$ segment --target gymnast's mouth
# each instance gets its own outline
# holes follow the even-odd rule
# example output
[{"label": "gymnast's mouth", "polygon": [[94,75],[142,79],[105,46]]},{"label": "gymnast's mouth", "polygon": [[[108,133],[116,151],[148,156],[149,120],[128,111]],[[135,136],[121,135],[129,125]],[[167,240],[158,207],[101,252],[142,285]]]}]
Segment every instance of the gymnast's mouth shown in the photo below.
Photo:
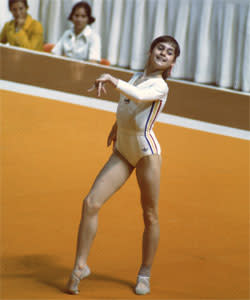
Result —
[{"label": "gymnast's mouth", "polygon": [[167,62],[167,59],[160,56],[156,56],[156,60],[158,61],[165,62],[163,63]]}]

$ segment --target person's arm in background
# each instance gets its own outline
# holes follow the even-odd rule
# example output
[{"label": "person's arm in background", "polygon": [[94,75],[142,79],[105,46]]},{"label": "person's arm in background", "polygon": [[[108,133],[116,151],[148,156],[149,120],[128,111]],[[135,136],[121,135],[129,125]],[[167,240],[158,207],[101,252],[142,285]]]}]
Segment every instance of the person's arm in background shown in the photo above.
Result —
[{"label": "person's arm in background", "polygon": [[20,28],[17,32],[11,31],[8,34],[8,38],[11,45],[18,46],[29,49],[36,50],[42,50],[43,48],[43,40],[44,42],[43,35],[43,28],[40,22],[33,20],[33,21],[30,25],[24,24],[24,26]]},{"label": "person's arm in background", "polygon": [[52,54],[57,55],[64,55],[63,46],[64,36],[66,35],[63,35],[55,45],[53,49],[51,51]]},{"label": "person's arm in background", "polygon": [[0,35],[0,43],[7,43],[8,41],[7,42],[7,37],[8,23],[6,23],[3,28]]}]

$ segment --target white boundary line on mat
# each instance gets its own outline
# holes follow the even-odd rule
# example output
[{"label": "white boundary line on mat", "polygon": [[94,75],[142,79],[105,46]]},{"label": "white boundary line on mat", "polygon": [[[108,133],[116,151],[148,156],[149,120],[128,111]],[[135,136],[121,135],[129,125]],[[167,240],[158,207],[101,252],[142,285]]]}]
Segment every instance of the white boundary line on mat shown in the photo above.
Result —
[{"label": "white boundary line on mat", "polygon": [[[116,112],[117,104],[113,102],[105,100],[68,93],[33,86],[4,80],[0,80],[0,90],[4,90],[35,96],[58,101],[65,102],[77,105],[84,106],[96,109],[112,112]],[[186,118],[164,113],[162,113],[159,117],[158,121],[162,123],[178,126],[195,130],[227,136],[241,139],[246,140],[250,140],[250,131],[238,129],[226,126],[218,125],[206,122]]]}]

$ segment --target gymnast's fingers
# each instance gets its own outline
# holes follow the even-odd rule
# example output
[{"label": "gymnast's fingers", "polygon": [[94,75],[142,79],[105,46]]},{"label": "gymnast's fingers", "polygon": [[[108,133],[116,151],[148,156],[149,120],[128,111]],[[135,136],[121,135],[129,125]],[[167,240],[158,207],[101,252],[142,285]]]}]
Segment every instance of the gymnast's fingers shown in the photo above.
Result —
[{"label": "gymnast's fingers", "polygon": [[101,95],[101,93],[103,86],[102,88],[102,83],[100,82],[98,82],[98,87],[97,85],[98,93],[98,97],[102,96]]},{"label": "gymnast's fingers", "polygon": [[113,151],[115,150],[116,138],[114,138],[113,141],[113,147],[112,145]]},{"label": "gymnast's fingers", "polygon": [[106,88],[105,87],[103,83],[102,89],[105,95],[106,94],[107,94]]},{"label": "gymnast's fingers", "polygon": [[112,135],[109,135],[107,141],[107,146],[109,147],[112,141],[111,136]]},{"label": "gymnast's fingers", "polygon": [[94,85],[86,91],[91,92],[95,90],[96,88],[96,84],[92,84]]}]

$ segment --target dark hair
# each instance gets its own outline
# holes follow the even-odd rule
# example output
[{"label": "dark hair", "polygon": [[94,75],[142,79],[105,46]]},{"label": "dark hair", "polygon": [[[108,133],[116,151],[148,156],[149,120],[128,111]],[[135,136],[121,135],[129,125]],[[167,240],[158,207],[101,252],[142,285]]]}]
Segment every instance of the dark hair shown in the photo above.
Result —
[{"label": "dark hair", "polygon": [[[174,51],[175,57],[174,62],[179,55],[180,57],[180,47],[178,43],[175,38],[171,37],[173,36],[163,35],[165,36],[160,36],[153,40],[150,47],[150,52],[152,52],[152,51],[157,44],[161,42],[169,43],[170,45],[174,47]],[[164,80],[168,78],[170,75],[172,68],[171,66],[170,68],[169,68],[163,72],[162,76]]]},{"label": "dark hair", "polygon": [[9,6],[9,10],[11,10],[12,3],[13,4],[17,2],[23,2],[24,6],[25,4],[26,9],[28,9],[28,5],[27,0],[9,0],[8,5]]},{"label": "dark hair", "polygon": [[95,20],[95,19],[91,14],[91,8],[89,4],[86,2],[82,1],[77,3],[73,6],[73,7],[71,12],[68,18],[68,20],[72,21],[72,18],[74,14],[76,9],[80,8],[84,8],[88,17],[89,21],[88,20],[88,24],[92,24]]}]

